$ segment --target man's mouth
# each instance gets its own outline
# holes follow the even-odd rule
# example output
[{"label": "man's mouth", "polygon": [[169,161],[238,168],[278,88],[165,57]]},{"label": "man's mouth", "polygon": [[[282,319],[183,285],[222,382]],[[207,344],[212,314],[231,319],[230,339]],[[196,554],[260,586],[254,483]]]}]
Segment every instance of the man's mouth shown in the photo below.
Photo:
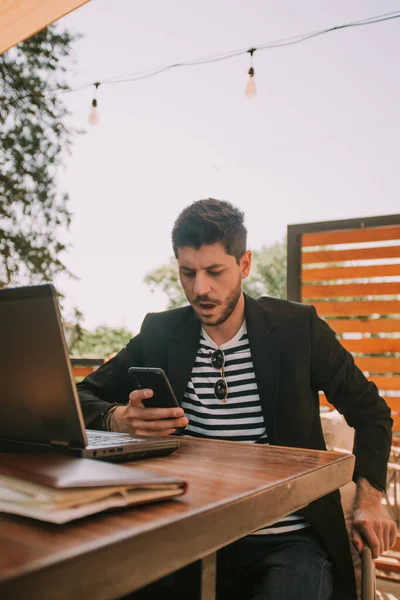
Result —
[{"label": "man's mouth", "polygon": [[216,307],[217,303],[208,301],[197,301],[195,304],[195,306],[199,307],[202,311],[207,311],[211,310]]}]

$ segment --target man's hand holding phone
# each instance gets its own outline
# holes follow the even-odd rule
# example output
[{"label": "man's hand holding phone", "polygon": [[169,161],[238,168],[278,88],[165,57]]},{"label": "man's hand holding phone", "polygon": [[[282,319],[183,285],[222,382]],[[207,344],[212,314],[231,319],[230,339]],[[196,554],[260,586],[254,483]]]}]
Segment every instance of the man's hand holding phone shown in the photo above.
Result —
[{"label": "man's hand holding phone", "polygon": [[184,415],[184,411],[181,407],[159,408],[144,407],[143,400],[153,397],[153,391],[149,389],[137,389],[130,393],[128,405],[124,406],[118,407],[113,411],[111,419],[111,430],[118,432],[128,433],[134,436],[167,436],[174,433],[177,428],[186,427],[189,421]]}]

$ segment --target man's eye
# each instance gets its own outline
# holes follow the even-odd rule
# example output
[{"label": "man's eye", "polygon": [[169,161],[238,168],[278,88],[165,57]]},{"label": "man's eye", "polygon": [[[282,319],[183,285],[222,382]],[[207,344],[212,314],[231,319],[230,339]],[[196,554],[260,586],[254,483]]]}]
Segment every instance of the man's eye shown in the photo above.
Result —
[{"label": "man's eye", "polygon": [[183,276],[187,278],[193,278],[195,275],[195,273],[193,272],[183,272]]},{"label": "man's eye", "polygon": [[209,274],[213,276],[217,276],[221,275],[223,271],[209,271]]}]

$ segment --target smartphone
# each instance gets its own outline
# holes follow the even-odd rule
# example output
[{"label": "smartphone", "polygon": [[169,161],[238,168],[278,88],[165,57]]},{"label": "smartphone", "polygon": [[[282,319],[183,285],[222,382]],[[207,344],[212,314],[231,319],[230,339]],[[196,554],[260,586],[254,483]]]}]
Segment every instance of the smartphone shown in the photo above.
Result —
[{"label": "smartphone", "polygon": [[161,368],[141,367],[129,367],[128,372],[129,376],[135,389],[149,389],[153,390],[153,397],[143,400],[143,406],[148,407],[165,408],[180,407],[165,372]]}]

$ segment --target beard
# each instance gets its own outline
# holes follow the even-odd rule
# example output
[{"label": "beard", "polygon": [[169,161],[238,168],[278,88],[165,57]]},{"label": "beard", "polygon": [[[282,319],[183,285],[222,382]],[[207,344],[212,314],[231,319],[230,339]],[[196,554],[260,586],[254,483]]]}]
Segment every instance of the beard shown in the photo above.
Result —
[{"label": "beard", "polygon": [[222,303],[216,303],[217,306],[222,306],[222,311],[219,317],[217,317],[213,320],[202,315],[198,315],[195,307],[197,303],[204,302],[216,302],[206,296],[199,296],[191,303],[198,317],[203,324],[207,326],[218,326],[224,323],[231,315],[236,307],[242,292],[242,282],[240,277],[235,288],[233,289]]}]

